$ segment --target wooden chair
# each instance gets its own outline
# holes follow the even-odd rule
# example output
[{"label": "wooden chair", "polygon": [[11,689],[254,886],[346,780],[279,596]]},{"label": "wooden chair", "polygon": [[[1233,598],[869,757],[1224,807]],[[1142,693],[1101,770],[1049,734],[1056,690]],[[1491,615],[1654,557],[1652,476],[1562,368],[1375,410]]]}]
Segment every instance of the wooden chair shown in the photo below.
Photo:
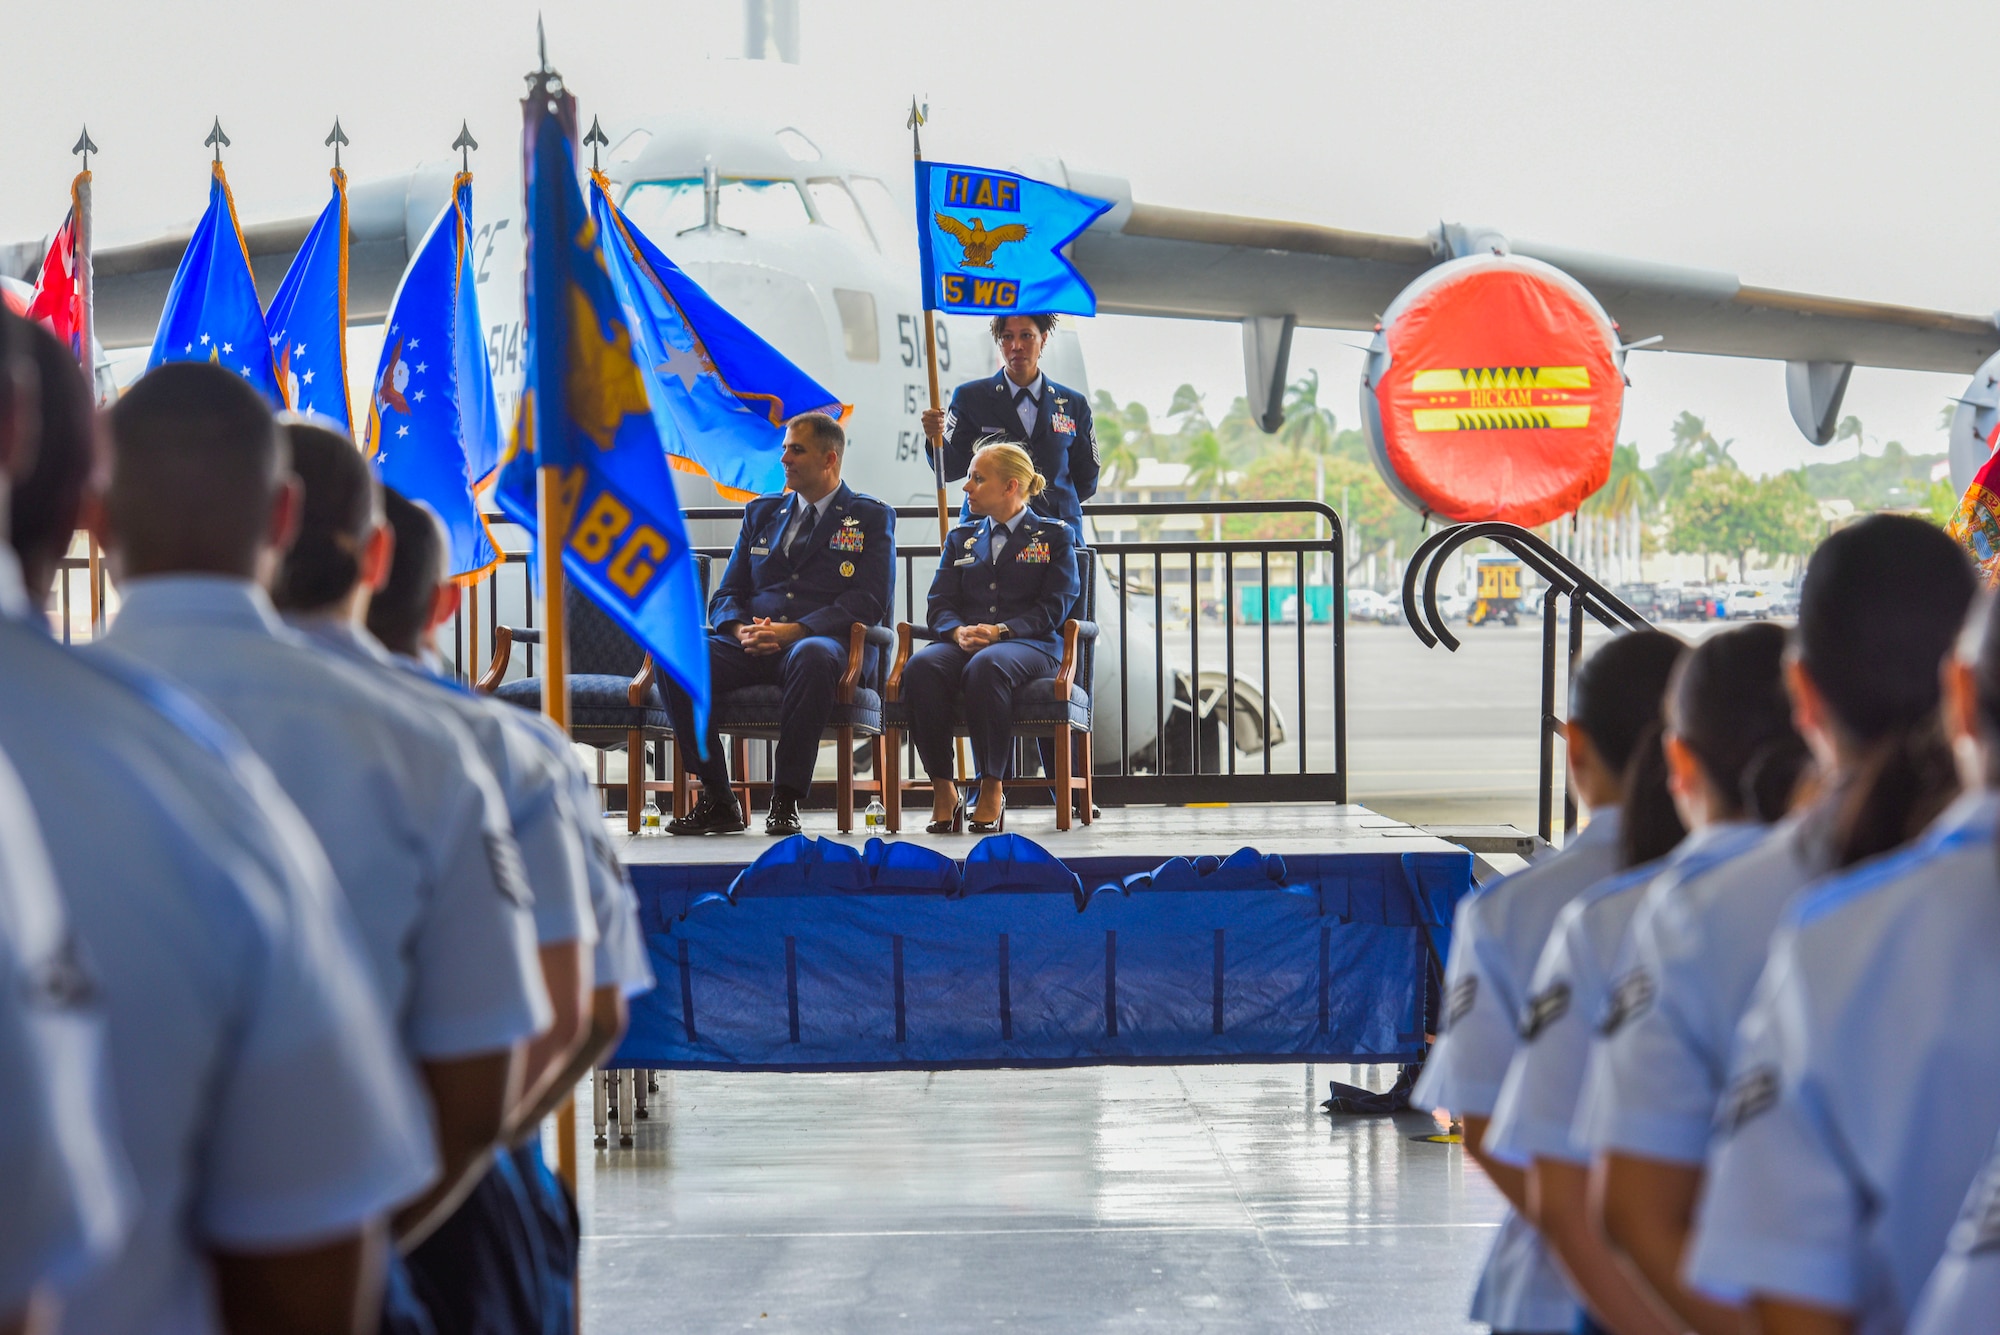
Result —
[{"label": "wooden chair", "polygon": [[[679,792],[671,779],[647,779],[647,751],[657,744],[660,752],[656,772],[678,766],[667,749],[674,739],[652,656],[573,583],[565,587],[569,667],[571,738],[601,751],[627,751],[626,818],[628,832],[638,832],[648,792]],[[497,626],[494,660],[475,685],[478,690],[531,710],[541,709],[541,678],[532,676],[503,683],[514,643],[543,644],[542,629]],[[710,573],[708,557],[696,555],[698,575],[705,600]]]},{"label": "wooden chair", "polygon": [[[850,628],[846,667],[836,691],[836,702],[821,740],[833,739],[837,752],[834,789],[838,829],[844,834],[852,831],[855,792],[883,793],[885,804],[890,800],[884,788],[882,669],[896,643],[895,633],[886,625],[868,627],[857,624]],[[711,705],[716,731],[730,738],[732,785],[748,818],[754,793],[770,789],[769,781],[747,781],[749,739],[778,740],[782,727],[782,687],[775,685],[740,688],[717,697]],[[868,780],[855,778],[854,748],[858,739],[873,739],[874,775]],[[687,807],[686,778],[676,770],[676,810]],[[879,650],[877,671],[865,681],[866,650],[871,644]]]},{"label": "wooden chair", "polygon": [[[1062,657],[1053,676],[1029,684],[1015,696],[1012,733],[1015,738],[1054,738],[1054,776],[1008,778],[1003,788],[1055,788],[1057,830],[1071,829],[1074,803],[1081,794],[1081,820],[1092,823],[1094,806],[1094,760],[1091,747],[1092,706],[1090,692],[1098,627],[1094,620],[1094,553],[1080,546],[1076,551],[1081,589],[1069,619],[1061,627]],[[902,675],[916,640],[940,638],[932,629],[903,623],[896,626],[896,657],[885,687],[882,742],[877,752],[888,832],[900,833],[903,791],[930,788],[929,782],[901,780],[902,742],[912,723],[910,707],[902,698]],[[954,736],[968,735],[961,704],[954,712]]]}]

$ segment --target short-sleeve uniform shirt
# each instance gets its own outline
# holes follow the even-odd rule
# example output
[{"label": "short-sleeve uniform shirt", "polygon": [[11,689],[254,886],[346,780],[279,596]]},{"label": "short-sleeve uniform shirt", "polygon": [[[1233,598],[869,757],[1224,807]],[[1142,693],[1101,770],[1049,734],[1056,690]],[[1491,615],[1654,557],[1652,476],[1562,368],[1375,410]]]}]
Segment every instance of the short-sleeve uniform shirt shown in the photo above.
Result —
[{"label": "short-sleeve uniform shirt", "polygon": [[1971,1187],[1960,1215],[1949,1236],[1946,1254],[1927,1282],[1910,1322],[1910,1335],[1990,1335],[2000,1318],[2000,1144],[1996,1144],[1993,1154]]},{"label": "short-sleeve uniform shirt", "polygon": [[1737,1033],[1689,1266],[1692,1283],[1728,1302],[1755,1294],[1850,1313],[1862,1335],[1902,1331],[1921,1288],[1942,1256],[1967,1190],[2000,1130],[2000,1026],[1985,1021],[2000,1012],[2000,906],[1994,837],[2000,797],[1983,793],[1960,799],[1913,846],[1835,876],[1799,896],[1773,939],[1771,956]]},{"label": "short-sleeve uniform shirt", "polygon": [[123,606],[104,644],[179,680],[237,727],[302,811],[322,843],[361,927],[383,996],[414,1059],[446,1059],[503,1048],[544,1030],[553,1015],[541,975],[530,894],[498,787],[463,727],[443,711],[425,708],[351,664],[335,660],[284,627],[261,590],[244,581],[202,575],[129,580]]},{"label": "short-sleeve uniform shirt", "polygon": [[234,734],[159,677],[96,653],[71,653],[26,618],[12,554],[0,548],[0,577],[17,612],[0,618],[0,745],[16,762],[102,1002],[119,1132],[136,1190],[137,1212],[118,1252],[65,1295],[65,1328],[101,1335],[219,1330],[203,1252],[290,1249],[350,1230],[420,1192],[437,1172],[427,1111],[381,1003],[358,932],[317,841],[270,775]]},{"label": "short-sleeve uniform shirt", "polygon": [[1726,1082],[1732,1037],[1768,958],[1770,938],[1788,904],[1810,882],[1830,869],[1804,827],[1794,819],[1778,826],[1757,846],[1698,875],[1662,875],[1650,887],[1632,922],[1629,958],[1619,966],[1619,986],[1630,1003],[1623,1023],[1594,1050],[1576,1126],[1577,1138],[1594,1152],[1613,1152],[1688,1166],[1701,1165]]},{"label": "short-sleeve uniform shirt", "polygon": [[[1419,1107],[1449,1110],[1458,1115],[1491,1116],[1510,1062],[1520,1045],[1517,1022],[1538,956],[1562,907],[1616,869],[1618,819],[1616,809],[1604,809],[1560,851],[1462,900],[1455,916],[1441,1030],[1411,1099]],[[1532,1227],[1509,1211],[1483,1270],[1470,1315],[1503,1331],[1568,1330],[1578,1314],[1574,1299]]]},{"label": "short-sleeve uniform shirt", "polygon": [[117,1135],[104,1061],[100,991],[69,924],[32,809],[11,764],[0,754],[0,1181],[7,1184],[6,1220],[0,1228],[0,1312],[20,1311],[38,1286],[65,1287],[114,1251],[132,1210],[131,1189]]},{"label": "short-sleeve uniform shirt", "polygon": [[368,633],[349,624],[317,616],[290,621],[291,627],[316,645],[373,674],[378,681],[406,692],[423,707],[447,712],[461,724],[477,746],[503,796],[533,903],[537,940],[544,946],[571,941],[594,946],[596,929],[590,908],[582,841],[563,796],[565,781],[549,754],[518,722],[526,712],[492,699],[476,696],[454,683],[409,671]]}]

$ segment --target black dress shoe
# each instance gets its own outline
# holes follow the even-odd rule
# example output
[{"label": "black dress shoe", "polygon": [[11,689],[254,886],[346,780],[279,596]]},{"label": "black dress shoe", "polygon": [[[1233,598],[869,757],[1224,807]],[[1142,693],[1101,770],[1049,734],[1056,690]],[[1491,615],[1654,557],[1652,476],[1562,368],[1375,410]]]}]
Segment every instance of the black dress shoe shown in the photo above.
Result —
[{"label": "black dress shoe", "polygon": [[964,833],[967,803],[965,796],[961,793],[951,815],[942,821],[932,821],[926,824],[925,833],[934,835]]},{"label": "black dress shoe", "polygon": [[786,790],[774,790],[764,828],[768,836],[781,837],[802,834],[802,827],[799,811],[800,798]]},{"label": "black dress shoe", "polygon": [[1003,790],[1001,805],[995,819],[989,822],[972,819],[968,821],[968,828],[971,833],[978,835],[990,835],[1004,832],[1005,810],[1005,798]]},{"label": "black dress shoe", "polygon": [[726,789],[717,791],[704,788],[693,807],[686,816],[677,818],[666,826],[668,833],[674,835],[703,835],[741,832],[746,828],[746,822],[732,792]]}]

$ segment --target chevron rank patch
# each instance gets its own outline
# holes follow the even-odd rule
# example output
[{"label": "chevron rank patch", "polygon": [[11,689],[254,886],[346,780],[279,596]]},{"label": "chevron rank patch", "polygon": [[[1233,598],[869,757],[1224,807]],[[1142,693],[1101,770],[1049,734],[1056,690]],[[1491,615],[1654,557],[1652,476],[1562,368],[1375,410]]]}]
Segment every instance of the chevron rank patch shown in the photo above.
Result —
[{"label": "chevron rank patch", "polygon": [[1651,1007],[1657,992],[1656,986],[1649,972],[1644,969],[1633,969],[1619,979],[1612,991],[1598,1027],[1599,1034],[1607,1038],[1616,1034],[1623,1026],[1642,1015]]},{"label": "chevron rank patch", "polygon": [[1522,1016],[1519,1028],[1520,1036],[1524,1042],[1532,1042],[1567,1013],[1571,1002],[1571,986],[1565,981],[1559,981],[1530,999]]},{"label": "chevron rank patch", "polygon": [[1775,1065],[1761,1064],[1748,1070],[1733,1080],[1718,1109],[1716,1124],[1718,1135],[1729,1136],[1776,1106],[1780,1091],[1779,1073]]},{"label": "chevron rank patch", "polygon": [[1476,1002],[1478,993],[1478,977],[1466,976],[1453,985],[1447,994],[1445,1016],[1445,1030],[1455,1027],[1471,1012]]}]

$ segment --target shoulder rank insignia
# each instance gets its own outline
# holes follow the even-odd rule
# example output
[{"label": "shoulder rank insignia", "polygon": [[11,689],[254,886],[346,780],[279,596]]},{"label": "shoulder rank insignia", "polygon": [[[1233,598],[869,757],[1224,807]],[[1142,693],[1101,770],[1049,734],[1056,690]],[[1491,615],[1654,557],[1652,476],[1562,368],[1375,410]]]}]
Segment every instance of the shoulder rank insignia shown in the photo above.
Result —
[{"label": "shoulder rank insignia", "polygon": [[839,567],[839,571],[842,576],[850,578],[854,575],[856,568],[852,561],[843,561]]},{"label": "shoulder rank insignia", "polygon": [[1051,562],[1051,549],[1047,540],[1038,537],[1022,549],[1016,559],[1020,562],[1044,564]]}]

